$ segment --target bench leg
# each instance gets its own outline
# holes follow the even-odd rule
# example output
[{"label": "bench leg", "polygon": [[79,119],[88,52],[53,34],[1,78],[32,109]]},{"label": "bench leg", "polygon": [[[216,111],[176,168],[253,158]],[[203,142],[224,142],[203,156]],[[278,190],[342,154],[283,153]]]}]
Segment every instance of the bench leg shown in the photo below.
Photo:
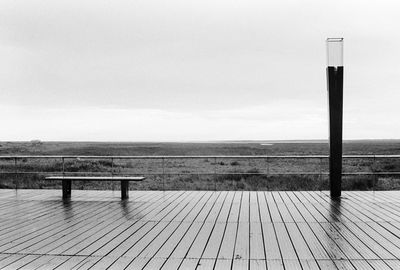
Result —
[{"label": "bench leg", "polygon": [[125,180],[121,180],[121,199],[128,199],[129,197],[129,181]]},{"label": "bench leg", "polygon": [[67,199],[71,197],[71,180],[62,180],[62,187],[63,195],[63,199]]}]

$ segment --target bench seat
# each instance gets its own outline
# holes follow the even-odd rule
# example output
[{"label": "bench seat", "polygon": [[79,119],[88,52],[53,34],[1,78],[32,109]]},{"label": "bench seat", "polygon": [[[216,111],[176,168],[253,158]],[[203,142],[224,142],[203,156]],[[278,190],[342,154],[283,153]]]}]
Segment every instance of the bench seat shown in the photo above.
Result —
[{"label": "bench seat", "polygon": [[44,179],[49,180],[62,180],[63,198],[66,199],[71,197],[71,182],[74,181],[121,181],[121,199],[125,199],[129,198],[129,181],[143,181],[146,177],[138,176],[49,176]]}]

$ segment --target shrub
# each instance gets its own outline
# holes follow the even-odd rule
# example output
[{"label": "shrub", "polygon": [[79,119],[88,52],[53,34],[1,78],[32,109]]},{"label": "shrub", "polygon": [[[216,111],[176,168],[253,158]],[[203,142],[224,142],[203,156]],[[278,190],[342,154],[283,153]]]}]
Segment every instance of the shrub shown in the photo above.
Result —
[{"label": "shrub", "polygon": [[241,190],[245,189],[245,184],[242,182],[238,182],[236,186],[237,189]]},{"label": "shrub", "polygon": [[253,169],[247,170],[247,173],[251,174],[255,174],[260,173],[259,169],[255,168],[251,168]]}]

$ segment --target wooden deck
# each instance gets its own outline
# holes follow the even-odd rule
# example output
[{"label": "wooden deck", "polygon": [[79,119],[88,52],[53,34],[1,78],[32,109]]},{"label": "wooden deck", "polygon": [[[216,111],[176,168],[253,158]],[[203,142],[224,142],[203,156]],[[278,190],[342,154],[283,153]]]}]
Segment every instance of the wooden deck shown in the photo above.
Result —
[{"label": "wooden deck", "polygon": [[326,192],[233,192],[181,191],[131,191],[129,201],[121,203],[119,191],[73,191],[71,202],[62,202],[60,190],[0,190],[0,269],[219,269],[400,269],[400,191],[374,192],[345,192],[341,202],[332,202]]}]

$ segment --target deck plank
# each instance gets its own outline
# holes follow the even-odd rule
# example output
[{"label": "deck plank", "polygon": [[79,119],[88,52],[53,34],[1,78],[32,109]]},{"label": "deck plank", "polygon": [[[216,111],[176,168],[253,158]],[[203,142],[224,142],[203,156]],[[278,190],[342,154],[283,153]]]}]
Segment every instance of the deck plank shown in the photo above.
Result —
[{"label": "deck plank", "polygon": [[[347,241],[352,241],[352,245],[356,246],[360,245],[364,248],[357,249],[360,253],[365,259],[371,259],[368,257],[374,257],[370,251],[374,252],[379,258],[384,259],[395,259],[393,252],[389,251],[386,247],[387,244],[392,247],[394,246],[390,241],[381,236],[377,237],[373,237],[371,236],[379,234],[370,227],[373,221],[369,219],[360,223],[361,219],[356,222],[352,222],[353,220],[358,218],[350,212],[346,210],[340,210],[340,213],[338,213],[336,209],[336,213],[341,215],[346,222],[344,223],[338,222],[334,223],[334,226],[342,228],[342,234],[348,230],[355,236],[353,237],[347,233],[346,237]],[[321,198],[320,203],[326,207],[332,207],[325,198]],[[398,248],[396,246],[394,252],[398,252]],[[340,206],[334,205],[333,208],[338,208]],[[382,246],[382,241],[385,242]]]},{"label": "deck plank", "polygon": [[[156,259],[162,258],[159,252],[161,248],[169,248],[174,247],[174,243],[176,243],[181,237],[179,236],[174,238],[172,242],[168,240],[170,240],[172,235],[177,231],[186,232],[191,223],[182,222],[193,210],[198,213],[198,208],[195,207],[203,200],[194,200],[189,204],[191,208],[186,214],[183,218],[176,219],[168,224],[168,225],[162,232],[162,233],[157,235],[148,246],[140,251],[130,263],[128,269],[133,268],[140,269],[147,265],[151,259],[153,259],[151,265],[160,261]],[[210,197],[205,194],[201,197]],[[167,260],[167,256],[163,257]],[[180,214],[185,212],[184,210]]]},{"label": "deck plank", "polygon": [[119,192],[75,190],[72,200],[63,203],[60,190],[0,190],[0,269],[229,269],[384,269],[400,269],[400,191],[354,192],[345,191],[340,202],[331,200],[327,191],[280,191],[276,192],[260,191],[131,191],[131,199],[121,203]]}]

